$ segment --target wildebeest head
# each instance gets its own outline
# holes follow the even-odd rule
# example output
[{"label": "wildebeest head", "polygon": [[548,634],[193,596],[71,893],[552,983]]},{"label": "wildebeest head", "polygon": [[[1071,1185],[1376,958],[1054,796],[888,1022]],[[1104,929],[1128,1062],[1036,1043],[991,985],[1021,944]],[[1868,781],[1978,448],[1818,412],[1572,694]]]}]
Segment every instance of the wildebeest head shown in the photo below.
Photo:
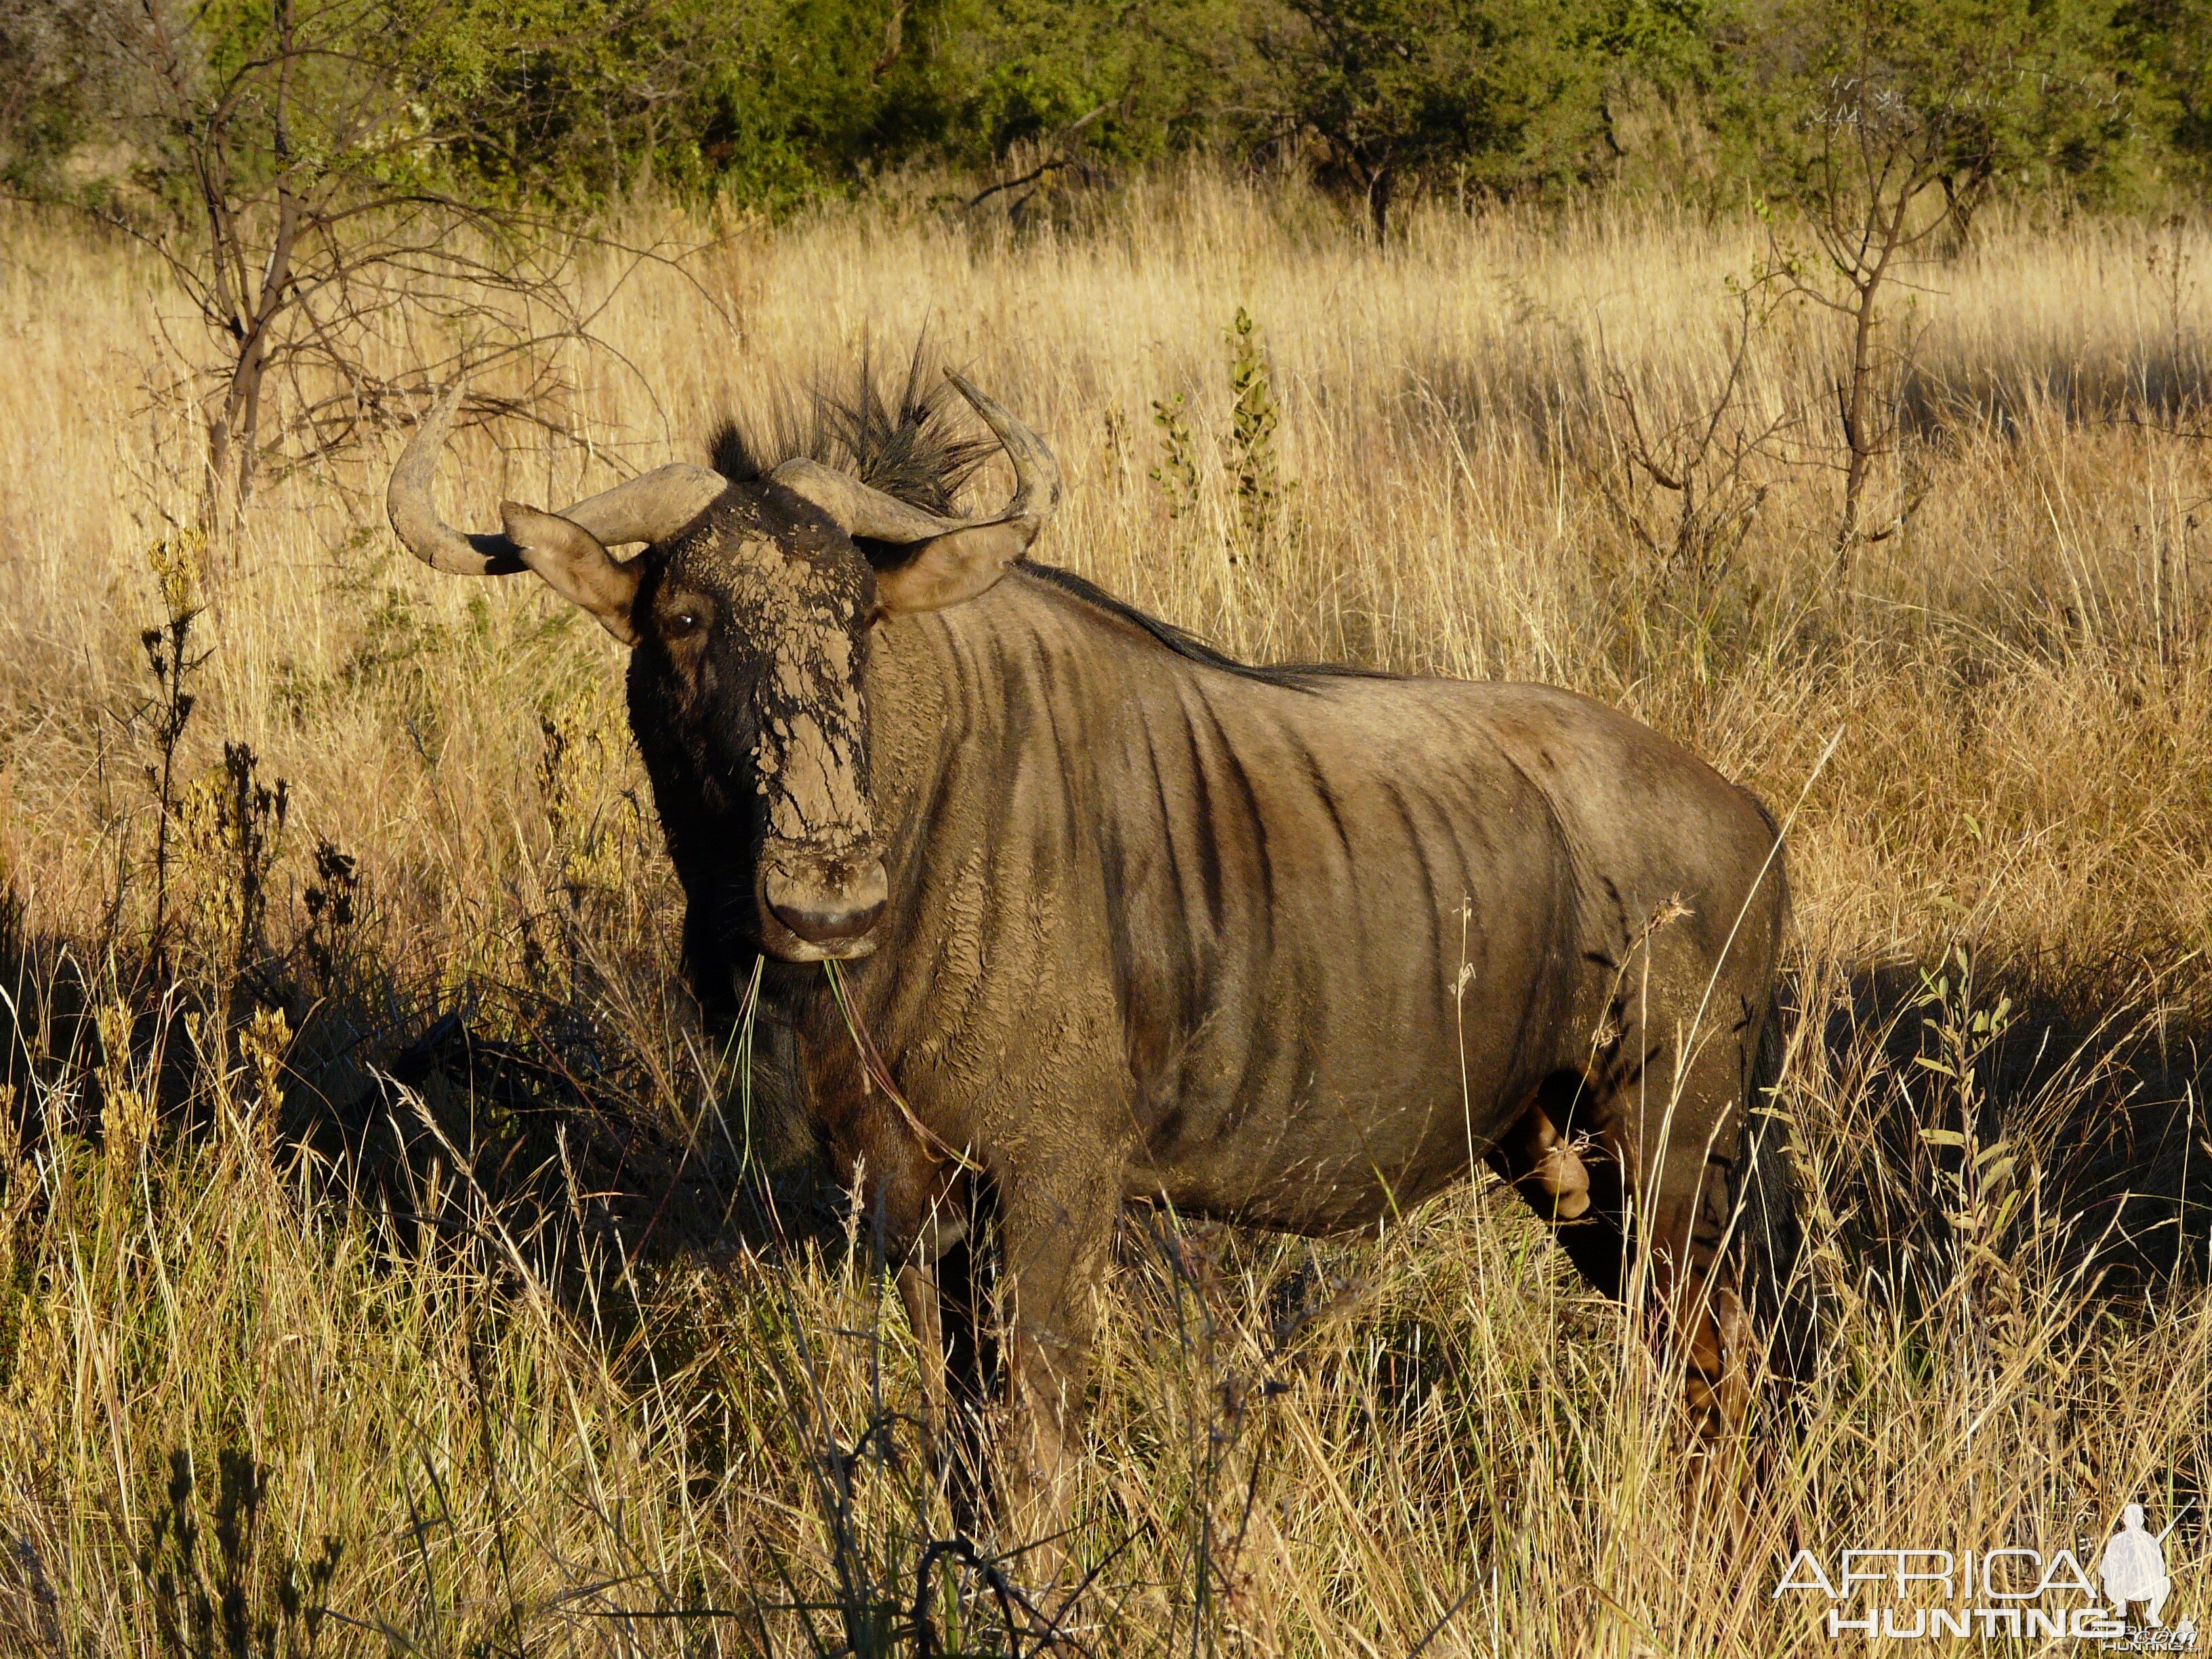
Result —
[{"label": "wildebeest head", "polygon": [[[449,393],[417,431],[390,478],[386,507],[401,541],[436,569],[494,575],[531,568],[633,650],[629,689],[633,727],[653,780],[676,863],[695,906],[727,944],[797,962],[866,955],[889,895],[869,800],[865,665],[868,629],[878,617],[939,609],[981,593],[1026,551],[1058,501],[1058,468],[1042,442],[994,401],[954,374],[948,377],[993,430],[1014,466],[1016,491],[1002,513],[970,520],[930,509],[812,458],[793,459],[749,477],[741,444],[725,438],[725,470],[670,465],[554,514],[505,501],[502,534],[464,535],[438,519],[429,486],[459,392]],[[609,546],[646,542],[642,555],[618,562]]]}]

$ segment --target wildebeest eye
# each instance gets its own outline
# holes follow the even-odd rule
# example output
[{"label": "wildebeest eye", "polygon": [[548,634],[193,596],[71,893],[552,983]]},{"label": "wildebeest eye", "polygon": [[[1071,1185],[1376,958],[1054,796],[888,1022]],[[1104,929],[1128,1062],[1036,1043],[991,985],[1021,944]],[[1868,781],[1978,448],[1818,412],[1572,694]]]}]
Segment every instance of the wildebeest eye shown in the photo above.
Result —
[{"label": "wildebeest eye", "polygon": [[697,612],[687,610],[672,613],[665,619],[662,630],[665,637],[672,640],[687,638],[697,633],[702,626],[702,619]]}]

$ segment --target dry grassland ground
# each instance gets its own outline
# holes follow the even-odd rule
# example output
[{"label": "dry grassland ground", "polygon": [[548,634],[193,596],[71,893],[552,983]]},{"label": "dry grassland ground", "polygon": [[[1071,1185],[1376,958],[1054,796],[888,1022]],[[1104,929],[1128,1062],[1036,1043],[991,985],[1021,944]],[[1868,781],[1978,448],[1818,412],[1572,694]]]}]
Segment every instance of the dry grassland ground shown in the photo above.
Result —
[{"label": "dry grassland ground", "polygon": [[[1627,391],[1650,439],[1715,406],[1761,227],[1648,211],[1419,217],[1380,256],[1303,200],[1190,178],[1158,181],[1020,234],[880,206],[734,233],[673,271],[603,277],[605,353],[575,355],[566,439],[519,427],[464,434],[443,477],[449,518],[486,524],[503,495],[558,506],[638,464],[698,456],[708,426],[874,341],[895,355],[921,331],[1054,445],[1068,490],[1041,554],[1240,653],[1559,683],[1621,704],[1758,789],[1790,824],[1797,1014],[1782,1091],[1833,1322],[1826,1363],[1738,1529],[1684,1504],[1684,1435],[1632,1322],[1582,1290],[1512,1197],[1484,1183],[1358,1241],[1282,1242],[1132,1218],[1106,1317],[1076,1548],[1098,1568],[1067,1628],[1092,1653],[1766,1655],[1824,1649],[1810,1598],[1771,1595],[1795,1547],[2096,1548],[2132,1498],[2174,1531],[2175,1608],[2212,1624],[2212,1331],[2204,1086],[2212,1072],[2212,238],[2198,228],[2018,218],[1912,275],[1885,337],[1913,358],[1869,519],[1896,532],[1836,559],[1835,320],[1788,302],[1753,329],[1721,446],[1774,428],[1679,539],[1680,499],[1626,463]],[[195,344],[160,273],[121,248],[18,217],[0,249],[0,798],[12,1107],[0,1124],[0,1649],[100,1655],[307,1650],[326,1653],[790,1654],[915,1651],[919,1557],[945,1524],[921,1494],[908,1339],[866,1236],[767,1249],[748,1200],[742,1065],[707,1052],[675,984],[678,902],[620,715],[617,650],[535,584],[436,578],[395,548],[377,499],[396,442],[271,480],[202,570],[165,873],[171,975],[141,972],[155,904],[160,692],[140,636],[196,579],[162,515],[186,514],[200,453],[162,337]],[[927,1601],[939,1651],[997,1651],[998,1615],[972,1567],[939,1559]],[[1243,307],[1280,426],[1239,443],[1228,331]]]}]

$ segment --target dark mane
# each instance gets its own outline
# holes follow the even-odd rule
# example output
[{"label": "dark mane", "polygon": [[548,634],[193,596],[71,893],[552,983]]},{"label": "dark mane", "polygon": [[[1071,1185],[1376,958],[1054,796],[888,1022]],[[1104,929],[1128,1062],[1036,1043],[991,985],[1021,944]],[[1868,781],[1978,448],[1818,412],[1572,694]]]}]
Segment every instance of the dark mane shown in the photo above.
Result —
[{"label": "dark mane", "polygon": [[1237,677],[1285,689],[1312,691],[1315,681],[1333,678],[1397,678],[1385,673],[1350,665],[1323,664],[1250,665],[1236,659],[1173,624],[1152,617],[1110,594],[1080,575],[1060,568],[1025,561],[1012,568],[1085,602],[1134,627],[1182,658]]},{"label": "dark mane", "polygon": [[[960,415],[966,408],[943,374],[940,362],[926,341],[918,341],[895,395],[888,396],[878,380],[873,351],[866,343],[842,382],[819,376],[798,404],[783,399],[753,428],[726,419],[710,437],[710,464],[734,483],[756,482],[786,460],[804,456],[845,471],[863,483],[929,512],[954,516],[959,490],[999,446],[990,436],[961,429]],[[1333,677],[1395,678],[1362,668],[1329,664],[1251,665],[1241,662],[1174,625],[1147,615],[1070,571],[1026,561],[1015,568],[1132,626],[1182,659],[1237,677],[1285,689],[1313,690],[1315,681]]]},{"label": "dark mane", "polygon": [[955,411],[964,410],[926,340],[916,343],[901,384],[890,396],[878,382],[873,350],[866,343],[847,376],[819,376],[797,406],[785,399],[758,428],[748,430],[733,419],[725,421],[710,439],[711,465],[734,483],[755,482],[785,460],[803,457],[833,466],[885,493],[934,514],[953,515],[959,489],[998,446],[986,434],[963,434]]}]

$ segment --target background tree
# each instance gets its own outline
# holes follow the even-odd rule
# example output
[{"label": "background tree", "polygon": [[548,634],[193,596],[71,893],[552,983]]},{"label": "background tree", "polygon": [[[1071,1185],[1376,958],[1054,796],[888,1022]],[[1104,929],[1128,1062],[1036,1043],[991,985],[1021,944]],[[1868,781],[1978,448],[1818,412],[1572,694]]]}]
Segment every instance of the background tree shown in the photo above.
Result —
[{"label": "background tree", "polygon": [[1079,120],[1085,153],[1111,161],[1136,161],[1220,134],[1220,106],[1241,102],[1247,91],[1240,6],[1224,0],[1131,0],[1109,7],[1056,0],[470,0],[471,20],[423,51],[425,95],[440,107],[471,112],[454,159],[501,189],[578,207],[657,187],[694,197],[715,192],[774,212],[818,195],[853,187],[903,161],[926,158],[981,171],[1020,144],[1065,131]]},{"label": "background tree", "polygon": [[[0,0],[0,168],[21,187],[118,176],[139,191],[203,141],[235,156],[273,141],[279,104],[295,136],[292,165],[470,202],[578,216],[646,194],[779,212],[819,195],[863,190],[909,162],[996,177],[1040,144],[1095,170],[1200,149],[1234,162],[1296,150],[1354,196],[1370,229],[1384,233],[1406,192],[1440,180],[1493,196],[1609,186],[1694,192],[1716,208],[1750,192],[1799,201],[1833,114],[1858,94],[1911,112],[1928,144],[1926,186],[1948,210],[1948,246],[1999,185],[2100,204],[2161,200],[2212,175],[2212,0],[296,0],[289,15],[270,0]],[[217,86],[284,81],[276,62],[295,63],[285,96],[259,91],[226,106]],[[213,113],[240,142],[178,135]],[[266,38],[288,28],[307,52],[270,54]],[[233,164],[229,170],[258,191],[274,174]]]},{"label": "background tree", "polygon": [[738,6],[710,0],[467,0],[466,10],[424,41],[414,64],[424,98],[454,118],[453,162],[505,193],[576,208],[663,186],[685,194],[722,190],[747,203],[785,207],[828,188],[866,160],[906,154],[937,138],[943,127],[943,97],[931,82],[932,46],[946,21],[938,0],[798,0]]},{"label": "background tree", "polygon": [[1503,185],[1537,170],[1540,153],[1578,153],[1596,124],[1598,76],[1594,56],[1579,40],[1561,0],[1283,0],[1279,21],[1261,24],[1254,36],[1258,56],[1273,70],[1275,105],[1286,125],[1320,138],[1332,166],[1358,191],[1377,243],[1386,240],[1391,207],[1408,178],[1444,161],[1471,167],[1483,182]]},{"label": "background tree", "polygon": [[104,135],[101,112],[111,103],[101,61],[88,59],[82,47],[94,18],[106,11],[110,0],[0,0],[0,63],[8,71],[0,76],[0,174],[18,186],[46,174],[82,144],[98,142]]},{"label": "background tree", "polygon": [[[420,99],[422,42],[453,26],[456,12],[435,0],[82,0],[58,19],[61,80],[46,90],[40,118],[49,129],[82,112],[93,88],[110,101],[100,119],[114,146],[111,164],[70,175],[19,149],[18,191],[92,215],[159,256],[193,307],[203,343],[178,343],[204,417],[207,444],[202,521],[219,525],[251,494],[258,469],[271,454],[329,452],[400,400],[460,369],[527,364],[517,402],[535,403],[552,389],[544,343],[583,331],[573,286],[559,282],[574,242],[544,222],[451,190],[449,154],[462,130]],[[282,387],[283,409],[272,431],[273,390]]]},{"label": "background tree", "polygon": [[[1844,326],[1844,364],[1837,380],[1836,410],[1842,495],[1833,544],[1839,568],[1862,539],[1888,536],[1911,510],[1908,502],[1880,529],[1865,527],[1867,492],[1875,463],[1894,447],[1897,397],[1913,343],[1896,331],[1890,303],[1913,266],[1969,234],[1974,216],[2002,178],[2063,177],[2083,185],[2113,169],[2130,141],[2127,102],[2113,67],[2110,11],[2090,0],[1814,0],[1777,19],[1766,35],[1763,120],[1779,194],[1796,215],[1777,223],[1778,270],[1802,296],[1834,312]],[[1813,243],[1809,257],[1790,246],[1800,229]]]}]

